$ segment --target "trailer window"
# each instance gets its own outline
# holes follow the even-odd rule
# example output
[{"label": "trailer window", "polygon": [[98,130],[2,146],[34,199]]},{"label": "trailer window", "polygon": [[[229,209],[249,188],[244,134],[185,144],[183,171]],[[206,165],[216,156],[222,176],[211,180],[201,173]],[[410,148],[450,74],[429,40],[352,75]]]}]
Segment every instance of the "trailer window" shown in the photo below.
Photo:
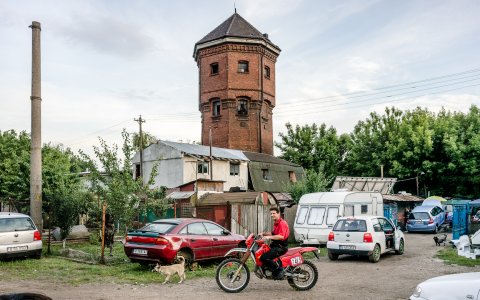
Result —
[{"label": "trailer window", "polygon": [[328,208],[327,219],[327,225],[333,225],[337,221],[339,214],[339,208],[337,207],[330,207]]},{"label": "trailer window", "polygon": [[299,211],[298,216],[296,222],[298,224],[304,224],[308,210],[308,207],[301,207]]},{"label": "trailer window", "polygon": [[308,223],[310,225],[318,225],[323,224],[324,217],[325,213],[325,207],[312,207],[310,211],[310,212],[307,224]]}]

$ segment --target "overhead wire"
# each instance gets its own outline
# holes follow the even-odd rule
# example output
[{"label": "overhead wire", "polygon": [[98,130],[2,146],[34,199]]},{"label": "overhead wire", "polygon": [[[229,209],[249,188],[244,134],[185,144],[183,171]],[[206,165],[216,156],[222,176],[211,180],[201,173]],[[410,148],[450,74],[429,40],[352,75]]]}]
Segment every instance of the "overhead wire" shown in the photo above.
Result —
[{"label": "overhead wire", "polygon": [[[409,94],[416,93],[428,90],[437,89],[444,87],[480,80],[480,77],[472,79],[448,84],[432,87],[411,91],[400,93],[378,97],[364,99],[348,102],[348,97],[345,102],[325,105],[321,105],[324,103],[319,103],[319,105],[308,105],[308,111],[312,111],[313,108],[317,110],[321,109],[334,107],[339,106],[345,106],[362,102],[368,102],[380,99],[388,98],[392,98],[403,95]],[[306,109],[289,109],[291,110],[277,112],[276,115],[291,114],[297,112],[302,112]]]},{"label": "overhead wire", "polygon": [[347,99],[360,98],[375,95],[387,93],[404,90],[413,89],[426,86],[435,85],[447,82],[454,81],[475,77],[474,79],[480,79],[480,74],[477,74],[468,76],[456,78],[440,81],[434,83],[422,84],[412,86],[408,86],[400,88],[376,92],[364,92],[361,94],[348,97],[344,97],[350,93],[331,96],[327,96],[336,99],[332,99],[321,101],[315,100],[319,98],[313,98],[308,100],[296,102],[292,102],[289,104],[279,104],[277,109],[282,109],[292,107],[300,106],[308,104],[312,102],[316,104],[321,103],[326,103],[338,101],[338,98],[349,98]]},{"label": "overhead wire", "polygon": [[[321,112],[328,112],[342,110],[356,108],[365,107],[371,105],[385,104],[394,102],[398,102],[403,100],[410,99],[410,97],[402,97],[404,98],[396,99],[391,99],[387,101],[384,101],[380,102],[363,104],[356,106],[343,107],[337,108],[327,109],[323,109],[320,111],[311,110],[305,111],[301,114],[304,115],[309,115]],[[449,89],[440,91],[433,93],[428,93],[421,95],[415,96],[418,97],[422,97],[435,94],[447,92],[475,86],[480,86],[480,82],[476,84],[465,86]]]},{"label": "overhead wire", "polygon": [[[441,79],[449,77],[453,77],[470,73],[480,72],[480,68],[476,68],[460,72],[450,74],[434,77],[429,78],[416,81],[407,82],[405,83],[376,88],[375,88],[370,91],[375,91],[389,89],[402,86],[420,83],[430,81],[434,81],[438,79]],[[346,93],[341,94],[328,96],[318,97],[303,99],[293,101],[289,101],[282,104],[286,105],[295,104],[300,102],[313,101],[318,100],[335,98],[349,96],[359,94],[369,93],[371,92],[359,91],[354,92]],[[477,76],[476,74],[472,76]]]}]

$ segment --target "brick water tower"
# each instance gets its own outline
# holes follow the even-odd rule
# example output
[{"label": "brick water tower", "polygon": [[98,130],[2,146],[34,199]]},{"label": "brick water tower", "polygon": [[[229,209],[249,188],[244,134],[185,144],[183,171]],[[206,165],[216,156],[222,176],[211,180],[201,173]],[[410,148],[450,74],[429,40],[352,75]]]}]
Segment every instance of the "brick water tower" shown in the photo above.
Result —
[{"label": "brick water tower", "polygon": [[267,34],[262,34],[235,11],[233,15],[195,44],[194,55],[199,71],[199,108],[202,118],[202,145],[209,145],[209,134],[211,129],[212,146],[264,153],[273,155],[273,133],[272,118],[275,105],[275,63],[281,49],[270,41]]}]

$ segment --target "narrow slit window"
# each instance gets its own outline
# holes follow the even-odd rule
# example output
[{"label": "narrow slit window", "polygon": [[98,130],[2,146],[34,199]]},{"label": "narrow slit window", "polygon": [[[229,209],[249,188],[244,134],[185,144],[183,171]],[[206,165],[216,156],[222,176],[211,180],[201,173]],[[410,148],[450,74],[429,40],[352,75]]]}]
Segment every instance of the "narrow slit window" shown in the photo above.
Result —
[{"label": "narrow slit window", "polygon": [[214,100],[212,103],[212,111],[213,109],[212,114],[214,116],[219,116],[220,114],[221,107],[220,104],[220,100]]},{"label": "narrow slit window", "polygon": [[264,68],[264,76],[269,79],[270,79],[270,67],[266,66]]},{"label": "narrow slit window", "polygon": [[240,115],[244,116],[248,115],[248,100],[244,99],[239,99],[237,103],[237,114]]}]

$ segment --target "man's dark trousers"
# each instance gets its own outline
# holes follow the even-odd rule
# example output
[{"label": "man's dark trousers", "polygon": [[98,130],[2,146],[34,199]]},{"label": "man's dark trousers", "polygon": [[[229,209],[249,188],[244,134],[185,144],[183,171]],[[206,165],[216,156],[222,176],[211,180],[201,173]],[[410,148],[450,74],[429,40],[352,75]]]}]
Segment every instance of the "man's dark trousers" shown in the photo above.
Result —
[{"label": "man's dark trousers", "polygon": [[265,266],[270,270],[275,273],[279,272],[282,269],[278,267],[277,263],[274,262],[274,259],[286,253],[287,251],[288,250],[280,246],[274,245],[276,246],[272,246],[270,251],[266,253],[263,254],[260,258],[260,259]]}]

